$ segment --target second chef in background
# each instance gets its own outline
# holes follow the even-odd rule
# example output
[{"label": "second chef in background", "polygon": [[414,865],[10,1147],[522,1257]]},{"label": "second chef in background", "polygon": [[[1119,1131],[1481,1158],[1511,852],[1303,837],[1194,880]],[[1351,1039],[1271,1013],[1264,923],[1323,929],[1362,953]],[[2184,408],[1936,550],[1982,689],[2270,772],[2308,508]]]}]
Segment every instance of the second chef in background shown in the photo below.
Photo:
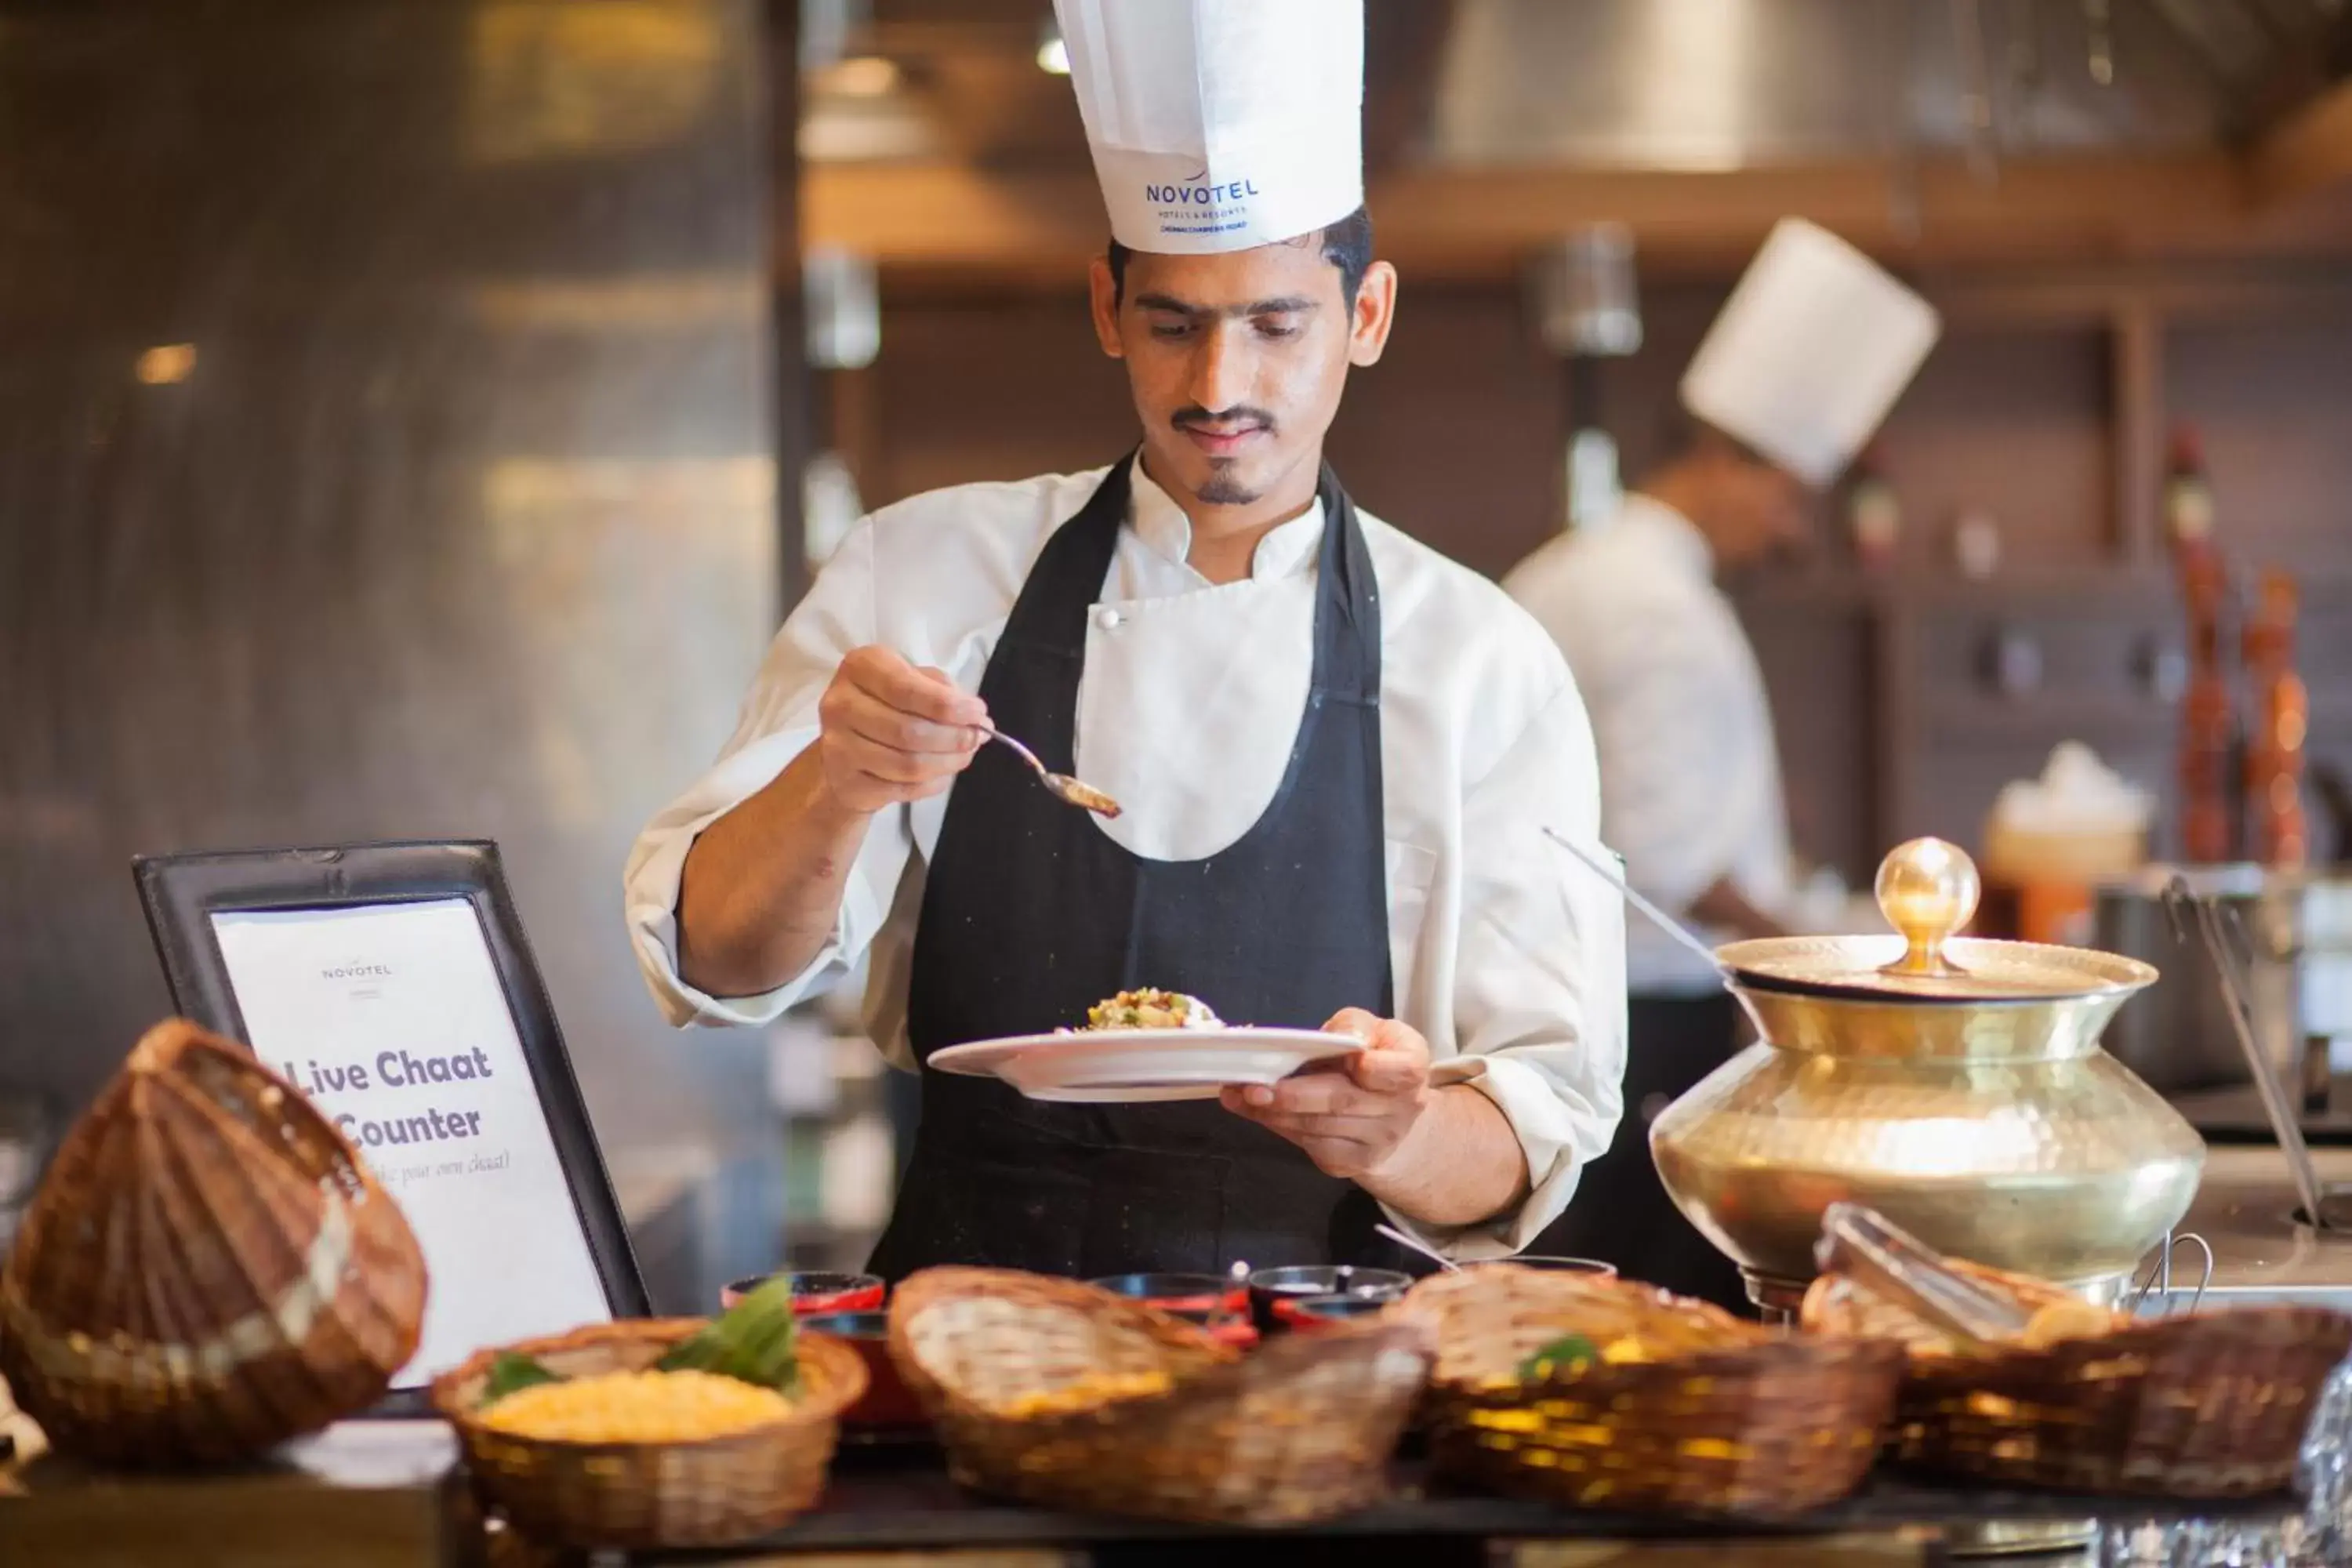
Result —
[{"label": "second chef in background", "polygon": [[[941,1047],[1077,1025],[1095,1000],[1139,985],[1188,991],[1235,1023],[1351,1029],[1373,1047],[1348,1066],[1210,1101],[1110,1107],[1038,1104],[1000,1083],[923,1071],[923,1119],[877,1271],[964,1261],[1072,1275],[1387,1258],[1370,1226],[1381,1213],[1458,1257],[1516,1251],[1560,1211],[1616,1123],[1622,1058],[1622,918],[1613,892],[1571,869],[1542,828],[1597,843],[1600,801],[1589,724],[1567,668],[1541,629],[1492,585],[1354,507],[1320,455],[1349,369],[1379,359],[1396,298],[1360,205],[1360,0],[1064,0],[1059,7],[1115,241],[1091,276],[1096,331],[1125,369],[1143,429],[1140,451],[1102,470],[933,491],[862,521],[781,630],[718,766],[646,829],[628,868],[627,914],[645,970],[673,1022],[761,1024],[870,953],[869,1029],[896,1066],[915,1070]],[[1004,749],[977,744],[984,720],[1122,803],[1108,823],[1053,800]]]},{"label": "second chef in background", "polygon": [[[1603,837],[1623,858],[1631,882],[1654,901],[1719,941],[1777,935],[1790,887],[1790,852],[1772,718],[1756,658],[1717,577],[1736,574],[1805,541],[1813,495],[1832,482],[1869,438],[1937,339],[1939,322],[1927,303],[1826,230],[1793,218],[1777,226],[1709,331],[1681,383],[1681,424],[1671,451],[1629,493],[1616,515],[1553,541],[1516,569],[1506,587],[1553,633],[1591,710],[1602,773]],[[1737,1268],[1681,1217],[1661,1186],[1647,1147],[1647,1119],[1734,1053],[1739,1016],[1715,970],[1644,922],[1628,933],[1630,1014],[1624,1117],[1612,1147],[1539,1250],[1605,1258],[1630,1276],[1732,1307],[1746,1301]]]}]

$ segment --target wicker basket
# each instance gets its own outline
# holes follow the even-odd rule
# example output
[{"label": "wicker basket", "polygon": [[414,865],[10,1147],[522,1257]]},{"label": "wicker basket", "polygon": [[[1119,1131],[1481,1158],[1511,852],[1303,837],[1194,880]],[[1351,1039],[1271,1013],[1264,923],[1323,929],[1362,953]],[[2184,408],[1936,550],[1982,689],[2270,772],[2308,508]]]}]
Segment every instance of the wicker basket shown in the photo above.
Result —
[{"label": "wicker basket", "polygon": [[427,1286],[423,1253],[404,1217],[344,1136],[307,1099],[237,1045],[176,1018],[152,1028],[60,1146],[0,1274],[0,1368],[23,1408],[60,1452],[117,1465],[156,1466],[236,1461],[362,1410],[379,1398],[418,1344]]},{"label": "wicker basket", "polygon": [[[1375,1321],[1279,1339],[1244,1359],[1179,1319],[1092,1286],[1003,1270],[945,1267],[917,1273],[897,1289],[890,1312],[890,1352],[937,1425],[958,1481],[980,1490],[1056,1508],[1183,1521],[1273,1525],[1314,1521],[1360,1508],[1384,1494],[1386,1468],[1428,1369],[1426,1337],[1412,1325]],[[1008,1415],[1003,1407],[1019,1396],[1066,1388],[1087,1373],[1167,1373],[1169,1391],[1029,1417]]]},{"label": "wicker basket", "polygon": [[[1898,1398],[1897,1452],[1905,1463],[1927,1470],[2007,1484],[2207,1499],[2267,1494],[2288,1486],[2322,1385],[2352,1347],[2352,1317],[2314,1307],[2252,1308],[2139,1321],[2116,1313],[2111,1333],[1985,1355],[1959,1355],[1935,1328],[1853,1280],[1827,1275],[1810,1289],[1801,1319],[1811,1331],[1889,1332],[1911,1345],[1909,1366]],[[1954,1260],[1952,1267],[2035,1308],[2067,1296],[2046,1282]]]},{"label": "wicker basket", "polygon": [[[1790,1517],[1846,1496],[1864,1480],[1881,1447],[1903,1361],[1900,1345],[1881,1340],[1786,1336],[1635,1282],[1495,1265],[1422,1281],[1394,1310],[1433,1329],[1439,1352],[1426,1406],[1433,1467],[1439,1474],[1501,1493],[1586,1507],[1763,1520]],[[1602,1348],[1625,1334],[1695,1347],[1649,1363],[1588,1365],[1523,1384],[1517,1370],[1528,1356],[1571,1331]]]},{"label": "wicker basket", "polygon": [[[738,1543],[779,1528],[818,1500],[837,1437],[839,1415],[863,1393],[866,1378],[863,1364],[851,1347],[824,1335],[803,1334],[798,1344],[801,1384],[791,1415],[740,1432],[698,1441],[674,1443],[583,1443],[524,1437],[493,1429],[478,1419],[483,1388],[498,1350],[483,1351],[433,1383],[432,1403],[457,1428],[478,1494],[524,1532],[549,1544],[647,1549]],[[554,1372],[573,1376],[649,1366],[672,1346],[704,1325],[700,1319],[625,1321],[500,1348],[536,1357]]]}]

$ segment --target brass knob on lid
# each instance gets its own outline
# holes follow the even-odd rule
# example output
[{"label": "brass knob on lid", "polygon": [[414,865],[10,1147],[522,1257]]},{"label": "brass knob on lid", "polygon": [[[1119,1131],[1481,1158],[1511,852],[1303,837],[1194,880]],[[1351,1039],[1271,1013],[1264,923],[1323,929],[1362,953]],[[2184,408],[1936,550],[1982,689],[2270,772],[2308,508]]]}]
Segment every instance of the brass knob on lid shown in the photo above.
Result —
[{"label": "brass knob on lid", "polygon": [[1879,907],[1892,926],[1905,937],[1908,950],[1901,960],[1884,967],[1883,973],[1911,975],[1953,975],[1962,972],[1943,956],[1944,942],[1965,927],[1977,910],[1981,889],[1979,873],[1970,858],[1957,846],[1935,837],[1921,837],[1897,847],[1884,858],[1874,886]]}]

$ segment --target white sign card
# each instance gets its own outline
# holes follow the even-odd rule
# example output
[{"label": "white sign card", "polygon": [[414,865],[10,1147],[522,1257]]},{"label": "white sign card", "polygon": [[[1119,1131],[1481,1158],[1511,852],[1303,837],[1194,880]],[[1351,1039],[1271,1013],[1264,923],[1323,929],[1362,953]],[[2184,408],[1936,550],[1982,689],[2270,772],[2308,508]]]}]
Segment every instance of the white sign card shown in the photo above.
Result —
[{"label": "white sign card", "polygon": [[405,1214],[423,1250],[431,1279],[420,1347],[394,1386],[415,1387],[486,1346],[609,1320],[610,1309],[475,909],[462,898],[313,910],[215,911],[210,917],[254,1053],[305,1093],[351,1140]]}]

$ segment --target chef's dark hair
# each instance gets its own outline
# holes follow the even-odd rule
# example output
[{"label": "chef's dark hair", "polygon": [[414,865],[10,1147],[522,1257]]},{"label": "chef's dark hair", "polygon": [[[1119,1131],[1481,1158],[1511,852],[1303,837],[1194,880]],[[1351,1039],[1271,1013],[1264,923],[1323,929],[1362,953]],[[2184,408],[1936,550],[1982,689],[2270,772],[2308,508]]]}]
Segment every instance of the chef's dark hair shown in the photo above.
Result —
[{"label": "chef's dark hair", "polygon": [[[1343,300],[1352,306],[1373,256],[1373,230],[1367,208],[1360,205],[1349,215],[1326,226],[1320,233],[1321,254],[1338,268],[1341,275]],[[1114,238],[1108,243],[1107,258],[1114,282],[1114,301],[1123,300],[1126,270],[1132,251]]]}]

